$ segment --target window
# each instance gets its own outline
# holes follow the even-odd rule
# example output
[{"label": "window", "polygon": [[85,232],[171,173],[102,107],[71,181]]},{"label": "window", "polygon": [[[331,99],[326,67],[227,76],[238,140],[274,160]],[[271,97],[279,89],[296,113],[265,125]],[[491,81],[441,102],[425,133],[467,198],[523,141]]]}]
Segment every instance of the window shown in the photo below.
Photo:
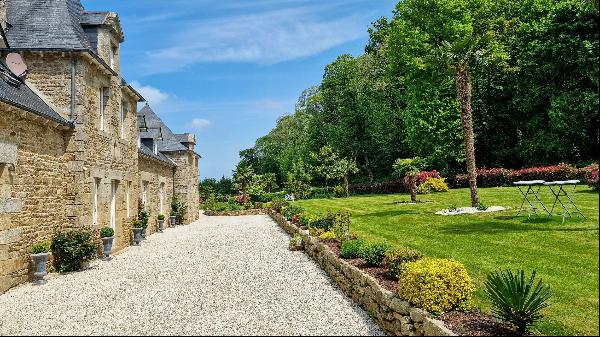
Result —
[{"label": "window", "polygon": [[111,50],[109,54],[110,64],[111,69],[115,70],[117,54],[118,52],[118,48],[114,46],[111,46]]},{"label": "window", "polygon": [[130,201],[131,185],[131,181],[127,181],[126,184],[126,216],[129,217],[131,216],[130,211]]},{"label": "window", "polygon": [[106,102],[105,103],[106,96],[106,88],[100,88],[99,95],[100,96],[99,101],[99,130],[104,131],[105,108]]},{"label": "window", "polygon": [[147,197],[148,183],[147,181],[143,181],[142,184],[142,195],[141,197],[142,201],[142,205],[143,209],[147,209]]},{"label": "window", "polygon": [[126,106],[126,102],[122,102],[121,106],[120,117],[120,135],[121,139],[124,139],[125,137],[125,122],[127,109]]},{"label": "window", "polygon": [[155,139],[153,142],[153,150],[154,154],[158,154],[157,142]]},{"label": "window", "polygon": [[92,189],[92,220],[93,226],[97,226],[98,224],[98,208],[99,198],[98,198],[100,187],[100,179],[95,177]]},{"label": "window", "polygon": [[116,229],[116,208],[118,181],[116,180],[112,180],[111,183],[111,193],[110,214],[110,226],[112,229]]}]

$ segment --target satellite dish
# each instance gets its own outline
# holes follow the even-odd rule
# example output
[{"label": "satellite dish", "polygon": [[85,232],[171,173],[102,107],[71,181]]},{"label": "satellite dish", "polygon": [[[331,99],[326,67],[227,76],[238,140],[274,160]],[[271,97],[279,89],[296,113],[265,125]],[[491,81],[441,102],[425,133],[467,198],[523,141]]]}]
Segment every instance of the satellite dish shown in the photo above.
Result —
[{"label": "satellite dish", "polygon": [[27,66],[24,62],[20,54],[15,53],[11,53],[6,56],[6,62],[7,66],[12,73],[16,76],[21,78],[25,76],[28,70]]}]

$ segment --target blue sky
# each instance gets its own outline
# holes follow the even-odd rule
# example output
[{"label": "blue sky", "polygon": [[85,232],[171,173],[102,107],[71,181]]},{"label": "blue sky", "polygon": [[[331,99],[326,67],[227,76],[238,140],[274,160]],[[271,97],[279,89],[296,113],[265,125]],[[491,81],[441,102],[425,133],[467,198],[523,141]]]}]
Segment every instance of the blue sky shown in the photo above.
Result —
[{"label": "blue sky", "polygon": [[177,133],[192,132],[197,135],[197,150],[203,157],[200,163],[201,178],[230,176],[239,158],[238,151],[253,146],[255,140],[273,128],[278,117],[293,110],[297,98],[303,90],[320,82],[325,65],[344,53],[355,55],[362,53],[368,37],[367,30],[371,22],[382,16],[391,16],[396,0],[237,0],[208,1],[198,0],[154,0],[134,1],[112,0],[82,0],[87,10],[105,10],[118,12],[126,36],[121,51],[121,66],[124,77],[140,91],[163,120]]}]

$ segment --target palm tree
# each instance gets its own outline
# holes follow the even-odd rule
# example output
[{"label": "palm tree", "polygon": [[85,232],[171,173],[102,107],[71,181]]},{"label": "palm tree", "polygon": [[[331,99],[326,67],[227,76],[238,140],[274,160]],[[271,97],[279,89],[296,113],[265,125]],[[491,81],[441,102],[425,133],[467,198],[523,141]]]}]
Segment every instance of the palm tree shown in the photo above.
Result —
[{"label": "palm tree", "polygon": [[409,177],[409,186],[412,204],[417,202],[417,191],[416,180],[417,176],[423,168],[424,164],[423,160],[418,157],[413,158],[405,159],[397,159],[393,165],[393,168],[396,174],[401,177]]},{"label": "palm tree", "polygon": [[241,188],[242,195],[246,198],[247,198],[247,191],[249,183],[254,175],[254,171],[251,165],[245,165],[243,166],[239,166],[234,173],[234,178],[237,183],[240,184]]}]

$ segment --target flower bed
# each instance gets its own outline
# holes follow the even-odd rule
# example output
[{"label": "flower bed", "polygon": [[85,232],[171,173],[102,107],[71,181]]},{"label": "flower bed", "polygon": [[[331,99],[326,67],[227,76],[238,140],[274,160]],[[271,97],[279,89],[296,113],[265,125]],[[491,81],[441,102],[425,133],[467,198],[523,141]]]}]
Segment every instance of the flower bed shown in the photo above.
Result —
[{"label": "flower bed", "polygon": [[374,318],[381,327],[389,334],[406,336],[410,335],[423,336],[451,336],[456,335],[445,326],[443,322],[432,318],[428,313],[420,309],[413,307],[407,302],[401,299],[392,291],[383,287],[377,279],[361,270],[350,262],[340,259],[337,253],[326,243],[320,241],[295,225],[287,221],[281,214],[273,212],[270,214],[274,221],[280,225],[283,229],[291,235],[302,235],[306,253],[322,267],[347,295],[351,297]]},{"label": "flower bed", "polygon": [[264,209],[249,209],[248,210],[244,210],[222,211],[206,211],[205,210],[204,215],[209,216],[236,216],[257,215],[264,215],[268,214],[268,211]]}]

